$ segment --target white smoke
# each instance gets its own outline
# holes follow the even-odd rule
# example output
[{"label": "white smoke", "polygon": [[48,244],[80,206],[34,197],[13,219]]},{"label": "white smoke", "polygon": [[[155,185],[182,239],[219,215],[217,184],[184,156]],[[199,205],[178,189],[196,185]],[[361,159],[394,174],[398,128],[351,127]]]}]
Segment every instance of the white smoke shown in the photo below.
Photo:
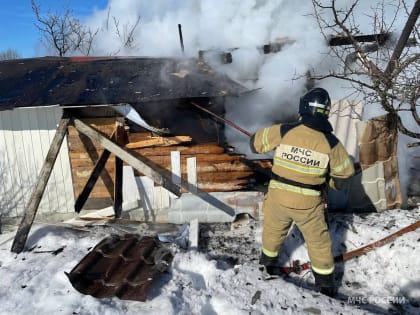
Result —
[{"label": "white smoke", "polygon": [[[165,57],[182,57],[177,25],[181,23],[186,57],[198,57],[198,51],[212,49],[224,51],[232,48],[233,64],[220,66],[216,63],[211,64],[248,87],[257,91],[238,99],[228,99],[226,105],[227,112],[226,117],[251,133],[264,126],[289,119],[297,114],[299,98],[305,90],[305,73],[309,70],[314,70],[318,73],[324,73],[337,67],[337,63],[326,55],[328,48],[315,20],[311,1],[281,0],[232,0],[228,1],[202,0],[110,0],[106,9],[97,11],[85,22],[91,29],[99,31],[94,43],[93,55],[119,55]],[[381,30],[373,29],[371,14],[377,3],[372,1],[359,1],[356,15],[361,35]],[[333,100],[347,97],[351,88],[347,83],[337,80],[327,80],[316,83],[328,90]],[[230,144],[236,147],[238,152],[249,154],[248,137],[227,126],[226,136]],[[261,51],[261,46],[285,38],[295,41],[284,47],[280,53],[264,55]],[[130,47],[123,46],[127,36],[139,17],[140,22],[133,35],[134,41]],[[366,119],[383,113],[380,107],[371,105],[365,111]],[[393,28],[398,32],[402,30],[406,17],[401,15],[401,19],[386,19],[394,23]],[[349,0],[336,1],[341,8],[348,8],[355,1]],[[392,17],[396,8],[391,5],[384,11],[388,18]],[[414,5],[414,0],[408,3],[409,10]]]},{"label": "white smoke", "polygon": [[[191,0],[183,1],[151,1],[111,0],[106,9],[96,12],[87,22],[91,29],[100,29],[95,42],[94,55],[133,55],[162,57],[166,56],[177,57],[182,56],[178,34],[178,24],[182,25],[185,53],[186,57],[198,57],[198,51],[212,49],[223,51],[234,48],[232,52],[234,63],[218,67],[225,72],[232,78],[257,91],[245,98],[227,100],[227,117],[252,133],[262,126],[287,119],[296,114],[299,97],[305,90],[305,74],[307,70],[315,67],[324,58],[327,46],[311,14],[312,6],[310,2],[291,1],[247,0],[219,1],[206,0],[198,1]],[[247,138],[228,127],[227,138],[240,152],[249,153]],[[261,51],[262,46],[286,38],[295,42],[285,46],[281,53],[264,55]],[[141,20],[134,36],[136,40],[132,48],[124,47],[124,32],[134,25],[139,15]]]}]

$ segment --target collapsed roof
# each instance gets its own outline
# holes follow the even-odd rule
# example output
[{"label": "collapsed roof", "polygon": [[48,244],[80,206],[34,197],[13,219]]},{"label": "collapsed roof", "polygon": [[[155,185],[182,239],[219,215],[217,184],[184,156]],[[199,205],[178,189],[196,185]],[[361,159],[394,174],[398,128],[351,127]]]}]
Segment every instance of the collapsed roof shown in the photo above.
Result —
[{"label": "collapsed roof", "polygon": [[137,103],[185,98],[237,96],[248,90],[243,86],[224,75],[216,72],[204,62],[196,59],[184,59],[125,57],[44,57],[35,58],[0,61],[0,110],[4,110],[19,107],[32,107],[53,105],[76,106],[102,105],[128,103]]}]

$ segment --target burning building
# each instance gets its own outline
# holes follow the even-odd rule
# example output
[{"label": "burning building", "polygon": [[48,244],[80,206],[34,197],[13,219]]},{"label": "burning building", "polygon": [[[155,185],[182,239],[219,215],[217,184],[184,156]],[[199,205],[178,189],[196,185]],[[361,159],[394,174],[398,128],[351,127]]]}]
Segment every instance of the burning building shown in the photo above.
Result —
[{"label": "burning building", "polygon": [[[46,57],[1,62],[1,89],[2,129],[14,134],[3,138],[4,166],[9,176],[3,189],[17,193],[9,193],[10,200],[4,203],[6,213],[10,216],[22,216],[26,208],[32,187],[23,193],[24,182],[34,184],[47,149],[55,143],[49,133],[41,135],[44,129],[54,130],[58,120],[69,119],[69,126],[63,127],[64,142],[50,182],[39,198],[41,213],[62,212],[71,212],[74,206],[76,211],[112,206],[117,209],[120,217],[124,198],[128,202],[140,202],[151,211],[157,208],[168,208],[171,196],[180,195],[188,191],[198,191],[197,195],[213,192],[243,191],[251,189],[256,180],[256,168],[267,162],[260,163],[254,167],[243,155],[235,153],[226,142],[223,131],[224,125],[216,121],[208,114],[192,105],[197,103],[223,117],[224,111],[224,98],[239,96],[248,91],[242,85],[213,70],[204,61],[148,58],[66,58]],[[104,145],[103,138],[113,140],[123,152],[123,157]],[[79,123],[93,133],[86,134],[77,127]],[[238,203],[236,196],[230,196],[232,204]],[[136,160],[137,167],[126,162]],[[140,197],[139,186],[145,195]]]},{"label": "burning building", "polygon": [[[271,159],[255,160],[236,152],[225,138],[225,125],[213,117],[225,116],[225,98],[242,96],[250,91],[241,84],[214,70],[203,59],[121,58],[75,57],[70,58],[44,57],[0,62],[0,98],[4,184],[2,194],[2,212],[11,217],[22,217],[25,224],[30,226],[38,210],[40,215],[51,216],[55,213],[68,213],[104,209],[112,209],[99,215],[122,217],[145,221],[183,223],[195,218],[208,222],[232,221],[238,213],[247,213],[255,218],[259,216],[265,183],[270,179]],[[359,102],[352,104],[340,101],[333,106],[331,118],[336,134],[361,168],[351,188],[343,194],[330,194],[330,208],[373,208],[377,210],[399,207],[401,203],[395,147],[384,146],[390,150],[379,150],[387,140],[374,137],[378,124],[360,127],[363,105]]]}]

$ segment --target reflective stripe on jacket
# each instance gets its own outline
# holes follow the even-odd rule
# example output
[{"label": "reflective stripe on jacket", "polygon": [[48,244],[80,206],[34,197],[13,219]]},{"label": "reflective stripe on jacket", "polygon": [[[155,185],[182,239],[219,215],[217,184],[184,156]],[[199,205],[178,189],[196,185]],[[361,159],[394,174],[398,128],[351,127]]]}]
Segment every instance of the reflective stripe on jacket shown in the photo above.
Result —
[{"label": "reflective stripe on jacket", "polygon": [[[252,138],[251,143],[251,147],[255,152],[264,153],[271,151],[275,151],[272,170],[275,174],[298,183],[314,185],[320,185],[325,183],[327,176],[339,179],[343,179],[351,177],[354,173],[354,169],[353,164],[349,156],[344,147],[336,137],[330,133],[325,133],[311,128],[299,123],[293,124],[279,124],[259,130]],[[285,193],[285,205],[289,204],[290,206],[305,209],[312,206],[317,202],[319,202],[321,193],[317,190],[305,188],[280,182],[275,180],[270,181],[269,189],[278,189]],[[299,195],[310,198],[301,198],[302,200],[293,200],[288,201],[288,199],[296,199]],[[332,180],[329,185],[335,188]]]}]

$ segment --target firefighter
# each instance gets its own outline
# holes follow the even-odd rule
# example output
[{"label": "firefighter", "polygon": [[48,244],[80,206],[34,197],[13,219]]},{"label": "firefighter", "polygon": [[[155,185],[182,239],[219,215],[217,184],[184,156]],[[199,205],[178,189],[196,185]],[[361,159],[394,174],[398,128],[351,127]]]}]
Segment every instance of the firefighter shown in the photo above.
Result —
[{"label": "firefighter", "polygon": [[316,285],[321,293],[332,296],[337,292],[334,283],[334,261],[332,253],[330,236],[324,214],[323,190],[326,183],[332,188],[338,190],[344,189],[354,172],[354,167],[352,161],[341,142],[332,133],[333,129],[328,120],[331,104],[330,96],[326,90],[321,88],[314,88],[300,98],[299,109],[299,119],[296,123],[278,124],[257,131],[251,138],[251,150],[255,153],[263,153],[274,151],[272,174],[267,193],[264,198],[263,209],[264,216],[262,238],[262,249],[260,264],[264,265],[268,273],[272,273],[276,266],[280,249],[293,222],[300,230],[305,240]]}]

